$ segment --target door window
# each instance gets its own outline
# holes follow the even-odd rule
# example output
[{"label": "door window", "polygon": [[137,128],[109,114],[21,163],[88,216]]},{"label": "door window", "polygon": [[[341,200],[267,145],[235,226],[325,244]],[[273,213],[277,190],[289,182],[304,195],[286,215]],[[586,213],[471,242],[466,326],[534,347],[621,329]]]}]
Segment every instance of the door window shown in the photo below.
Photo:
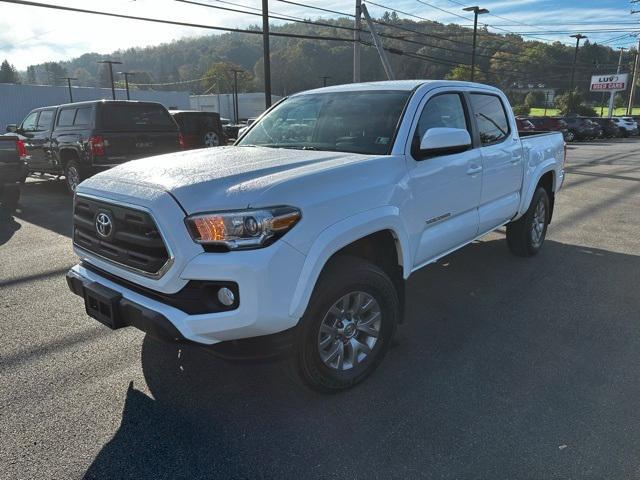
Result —
[{"label": "door window", "polygon": [[36,125],[37,117],[39,112],[33,112],[26,117],[22,124],[22,130],[27,131],[35,131],[36,129]]},{"label": "door window", "polygon": [[72,126],[74,121],[74,118],[76,113],[76,109],[62,109],[59,115],[57,124],[59,127]]},{"label": "door window", "polygon": [[46,110],[41,112],[38,120],[37,127],[37,131],[47,131],[51,128],[54,115],[54,110]]},{"label": "door window", "polygon": [[502,102],[498,96],[486,94],[471,94],[471,102],[477,123],[481,141],[483,145],[487,145],[500,142],[508,137],[510,129],[507,115]]},{"label": "door window", "polygon": [[438,95],[430,99],[425,106],[419,119],[417,127],[414,134],[414,151],[419,148],[421,140],[425,133],[432,128],[456,128],[468,130],[467,121],[465,111],[460,94],[454,93],[447,93]]},{"label": "door window", "polygon": [[77,111],[74,122],[74,125],[87,125],[90,123],[91,113],[91,108],[79,108]]}]

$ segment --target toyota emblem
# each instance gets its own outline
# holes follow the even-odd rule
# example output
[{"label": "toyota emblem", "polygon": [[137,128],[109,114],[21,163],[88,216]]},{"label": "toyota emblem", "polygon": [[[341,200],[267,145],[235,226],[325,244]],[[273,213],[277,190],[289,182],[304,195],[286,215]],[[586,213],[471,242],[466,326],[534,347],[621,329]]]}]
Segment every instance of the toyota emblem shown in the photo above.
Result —
[{"label": "toyota emblem", "polygon": [[113,231],[113,222],[111,218],[107,213],[101,212],[96,217],[95,223],[96,231],[99,236],[103,238],[108,238],[112,235]]}]

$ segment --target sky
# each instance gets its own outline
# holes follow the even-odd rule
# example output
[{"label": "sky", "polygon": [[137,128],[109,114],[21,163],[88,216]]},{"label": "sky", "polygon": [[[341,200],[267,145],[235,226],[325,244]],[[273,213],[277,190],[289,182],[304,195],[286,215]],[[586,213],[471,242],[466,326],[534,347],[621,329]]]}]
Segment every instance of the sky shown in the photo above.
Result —
[{"label": "sky", "polygon": [[[505,30],[525,33],[527,38],[572,44],[571,33],[584,33],[593,41],[617,47],[629,47],[638,43],[633,30],[640,31],[640,14],[630,15],[631,5],[627,0],[375,0],[377,4],[391,7],[409,14],[440,22],[470,25],[471,14],[461,10],[464,6],[477,5],[490,10],[490,14],[480,16],[480,22],[488,24],[490,31],[503,34]],[[61,11],[7,3],[0,0],[0,60],[6,59],[20,70],[37,63],[70,59],[89,52],[105,53],[136,46],[158,45],[175,39],[211,34],[211,30],[188,27],[166,25]],[[173,0],[36,0],[43,3],[215,26],[242,28],[261,23],[261,17],[180,3]],[[271,13],[314,19],[335,17],[336,15],[293,5],[276,0],[269,0]],[[353,12],[355,0],[297,0],[295,2],[345,12]],[[197,0],[202,3],[246,10],[243,6],[259,8],[262,0],[225,0],[241,7],[236,7],[214,0]],[[386,10],[370,3],[368,7],[372,16],[379,16]],[[608,28],[609,32],[591,32]]]}]

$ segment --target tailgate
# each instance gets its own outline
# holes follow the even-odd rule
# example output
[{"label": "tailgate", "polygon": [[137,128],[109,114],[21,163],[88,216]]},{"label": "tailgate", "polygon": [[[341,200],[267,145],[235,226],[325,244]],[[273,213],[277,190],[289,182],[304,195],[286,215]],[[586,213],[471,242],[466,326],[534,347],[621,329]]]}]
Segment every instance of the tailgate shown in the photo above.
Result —
[{"label": "tailgate", "polygon": [[103,158],[106,163],[114,164],[155,155],[177,151],[180,149],[178,134],[176,131],[159,131],[121,132],[113,131],[111,132],[103,132],[105,156]]}]

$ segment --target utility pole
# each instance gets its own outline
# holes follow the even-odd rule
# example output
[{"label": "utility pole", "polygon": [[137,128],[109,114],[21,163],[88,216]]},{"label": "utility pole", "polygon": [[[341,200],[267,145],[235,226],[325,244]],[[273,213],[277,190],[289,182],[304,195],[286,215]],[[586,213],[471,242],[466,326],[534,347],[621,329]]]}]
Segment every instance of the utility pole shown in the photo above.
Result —
[{"label": "utility pole", "polygon": [[360,45],[361,36],[360,38],[362,10],[361,7],[361,0],[356,0],[355,13],[355,28],[354,32],[353,69],[353,83],[357,83],[361,81],[361,43]]},{"label": "utility pole", "polygon": [[575,49],[573,62],[571,74],[570,87],[569,91],[573,91],[574,85],[575,75],[575,71],[578,53],[580,40],[584,39],[588,38],[587,37],[581,34],[575,34],[570,36],[572,37],[570,38],[576,38],[576,45]]},{"label": "utility pole", "polygon": [[329,76],[321,76],[323,77],[319,77],[323,80],[323,87],[326,87],[327,85],[327,80],[333,77]]},{"label": "utility pole", "polygon": [[103,64],[108,64],[109,66],[109,70],[110,80],[112,92],[112,99],[114,100],[116,99],[114,82],[113,73],[113,65],[120,65],[123,63],[119,61],[105,60],[104,61],[100,61],[96,63]]},{"label": "utility pole", "polygon": [[388,80],[395,80],[395,75],[393,71],[390,63],[380,39],[377,34],[375,28],[368,11],[366,5],[361,5],[361,10],[369,29],[371,35],[374,41],[375,46],[379,54],[384,69],[387,76]]},{"label": "utility pole", "polygon": [[627,115],[629,116],[633,115],[633,107],[635,96],[636,85],[638,74],[638,68],[640,49],[640,39],[639,37],[638,50],[634,55],[634,59],[632,75],[632,79],[630,87],[629,100],[627,111]]},{"label": "utility pole", "polygon": [[[615,97],[616,91],[611,91],[610,95],[609,104],[609,111],[608,118],[611,118],[613,116]],[[621,69],[623,57],[623,53],[626,48],[622,47],[620,47],[620,52],[618,64],[616,73],[619,74]]]},{"label": "utility pole", "polygon": [[474,82],[475,74],[476,50],[477,40],[477,30],[478,16],[481,14],[485,14],[490,13],[488,9],[481,8],[477,6],[467,7],[462,10],[474,13],[474,27],[473,31],[472,54],[472,60],[470,77],[470,81]]},{"label": "utility pole", "polygon": [[67,82],[68,87],[69,99],[70,103],[73,103],[73,99],[71,81],[73,80],[77,80],[77,78],[73,77],[61,77],[62,80],[66,80]]},{"label": "utility pole", "polygon": [[270,109],[272,102],[271,93],[271,79],[270,56],[269,27],[268,0],[262,0],[263,39],[263,53],[264,75],[265,103],[265,109]]},{"label": "utility pole", "polygon": [[123,75],[125,79],[125,83],[126,93],[127,100],[130,100],[130,95],[129,84],[128,80],[129,76],[134,76],[136,72],[119,72],[117,73]]},{"label": "utility pole", "polygon": [[234,114],[234,118],[235,124],[238,124],[239,118],[238,92],[238,83],[237,81],[238,77],[238,73],[244,72],[243,70],[233,69],[234,79],[234,90],[233,94]]}]

